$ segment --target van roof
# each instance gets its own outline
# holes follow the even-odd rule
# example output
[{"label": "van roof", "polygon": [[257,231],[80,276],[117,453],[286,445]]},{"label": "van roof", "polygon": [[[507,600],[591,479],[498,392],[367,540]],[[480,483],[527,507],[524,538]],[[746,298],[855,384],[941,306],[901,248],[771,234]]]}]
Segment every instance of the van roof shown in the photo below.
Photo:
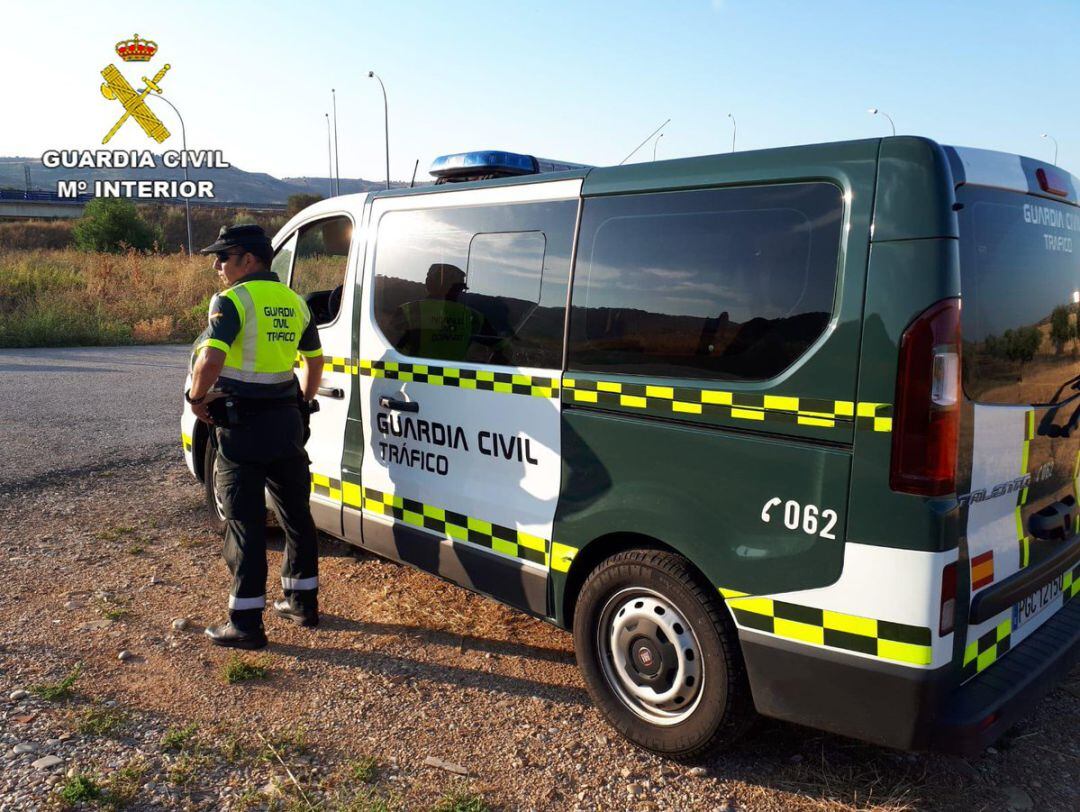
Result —
[{"label": "van roof", "polygon": [[[992,187],[1021,193],[1055,197],[1075,203],[1078,199],[1077,194],[1080,189],[1080,181],[1068,171],[1054,165],[1032,158],[1010,153],[967,147],[944,146],[944,150],[949,160],[955,186],[966,184]],[[1065,187],[1058,190],[1067,194],[1054,194],[1042,185],[1044,181],[1050,183],[1056,182]]]},{"label": "van roof", "polygon": [[968,147],[940,146],[928,139],[916,136],[883,137],[698,156],[617,166],[585,168],[568,171],[524,175],[440,185],[384,190],[369,193],[374,198],[432,194],[454,191],[542,183],[573,179],[587,179],[585,193],[590,195],[659,189],[689,188],[752,180],[760,174],[762,181],[776,179],[778,169],[788,168],[802,177],[833,161],[876,158],[881,147],[890,142],[921,142],[945,152],[955,187],[966,184],[990,186],[1025,193],[1047,196],[1038,179],[1039,169],[1067,184],[1068,200],[1076,203],[1080,189],[1080,180],[1065,170],[1043,161],[1015,154]]}]

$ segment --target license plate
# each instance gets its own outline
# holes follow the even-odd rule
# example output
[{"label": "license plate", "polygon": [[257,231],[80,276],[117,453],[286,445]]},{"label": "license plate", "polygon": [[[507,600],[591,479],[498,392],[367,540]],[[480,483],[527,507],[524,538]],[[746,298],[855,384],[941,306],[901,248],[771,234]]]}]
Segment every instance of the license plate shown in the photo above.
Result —
[{"label": "license plate", "polygon": [[1012,620],[1013,632],[1051,606],[1059,602],[1063,587],[1064,573],[1052,581],[1033,593],[1013,607]]}]

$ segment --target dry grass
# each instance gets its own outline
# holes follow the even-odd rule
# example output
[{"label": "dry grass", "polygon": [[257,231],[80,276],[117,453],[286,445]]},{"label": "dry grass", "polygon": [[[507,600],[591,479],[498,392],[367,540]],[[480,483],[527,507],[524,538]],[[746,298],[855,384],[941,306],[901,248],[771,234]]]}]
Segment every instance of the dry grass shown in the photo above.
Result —
[{"label": "dry grass", "polygon": [[204,327],[209,299],[217,287],[217,279],[206,256],[188,257],[182,254],[149,255],[132,252],[120,255],[82,253],[72,249],[58,250],[13,251],[0,249],[0,346],[56,346],[178,342],[191,342]]},{"label": "dry grass", "polygon": [[[145,254],[130,250],[127,254],[85,253],[73,249],[20,251],[0,248],[0,347],[90,346],[192,342],[206,326],[209,299],[220,287],[212,267],[212,257],[171,254]],[[305,291],[333,288],[343,280],[344,258],[321,256],[298,259],[298,273],[303,273]]]}]

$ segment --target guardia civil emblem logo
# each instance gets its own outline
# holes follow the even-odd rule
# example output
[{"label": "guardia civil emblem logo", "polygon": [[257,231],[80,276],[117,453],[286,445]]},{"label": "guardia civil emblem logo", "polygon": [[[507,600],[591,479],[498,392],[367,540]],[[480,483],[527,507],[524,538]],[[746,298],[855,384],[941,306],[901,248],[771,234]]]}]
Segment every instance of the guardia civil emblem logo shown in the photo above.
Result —
[{"label": "guardia civil emblem logo", "polygon": [[[165,63],[152,79],[142,76],[143,87],[137,92],[114,65],[110,64],[100,72],[105,81],[100,88],[102,94],[106,99],[119,101],[124,109],[123,115],[119,118],[102,140],[102,144],[107,144],[129,118],[133,118],[146,134],[157,142],[162,143],[170,137],[170,132],[149,108],[145,100],[152,91],[161,94],[160,83],[171,66]],[[142,39],[136,34],[133,38],[116,43],[115,50],[120,59],[126,62],[148,62],[156,55],[158,48],[157,43],[150,40]]]}]

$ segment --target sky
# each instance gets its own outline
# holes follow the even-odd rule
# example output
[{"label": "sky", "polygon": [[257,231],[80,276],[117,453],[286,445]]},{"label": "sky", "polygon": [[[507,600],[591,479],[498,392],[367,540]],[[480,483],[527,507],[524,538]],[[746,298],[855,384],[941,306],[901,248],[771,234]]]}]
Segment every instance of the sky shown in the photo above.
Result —
[{"label": "sky", "polygon": [[[185,116],[189,149],[219,149],[233,166],[281,177],[328,175],[326,117],[336,88],[340,177],[385,178],[383,97],[371,69],[384,81],[389,103],[390,175],[408,181],[418,159],[420,180],[436,155],[476,149],[503,149],[594,165],[617,164],[666,119],[671,119],[656,146],[657,160],[730,151],[733,113],[739,150],[889,135],[889,123],[866,112],[874,106],[890,114],[899,133],[1053,159],[1049,133],[1059,141],[1061,165],[1080,175],[1080,127],[1074,33],[1080,29],[1080,1],[1002,2],[693,0],[534,2],[308,0],[297,2],[71,2],[9,0],[4,4],[0,130],[0,156],[39,156],[47,149],[101,149],[101,139],[123,112],[118,102],[101,97],[101,69],[114,63],[134,87],[169,63],[161,91]],[[180,128],[165,104],[149,102],[174,135],[160,147],[129,121],[109,144],[108,149],[180,149]],[[120,62],[113,46],[136,33],[159,43],[154,61],[141,64]],[[653,160],[652,141],[629,160]]]}]

